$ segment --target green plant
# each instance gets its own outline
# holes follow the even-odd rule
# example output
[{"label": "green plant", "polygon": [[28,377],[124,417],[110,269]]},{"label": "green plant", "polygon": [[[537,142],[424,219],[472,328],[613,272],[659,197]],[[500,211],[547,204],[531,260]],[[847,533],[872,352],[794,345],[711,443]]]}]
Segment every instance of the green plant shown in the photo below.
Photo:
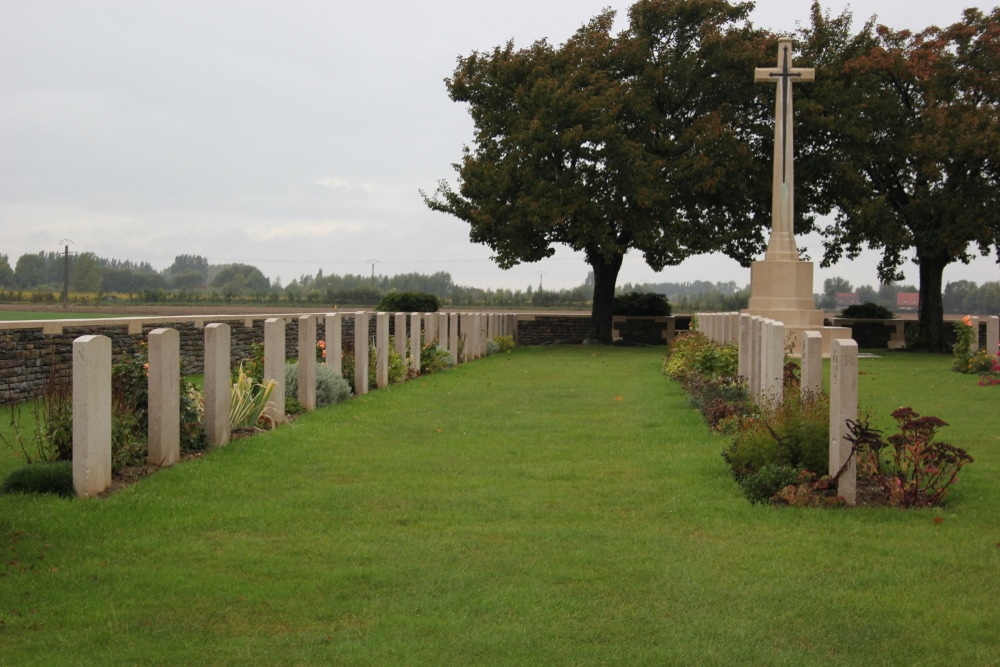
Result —
[{"label": "green plant", "polygon": [[736,481],[741,484],[767,465],[789,466],[797,470],[822,471],[827,469],[829,452],[829,397],[824,393],[804,398],[798,394],[787,394],[778,408],[762,408],[759,414],[744,421],[728,446],[723,450],[722,455],[728,464]]},{"label": "green plant", "polygon": [[962,373],[967,373],[971,372],[970,363],[973,355],[972,346],[976,336],[978,336],[978,331],[973,331],[972,321],[970,316],[966,315],[961,321],[954,323],[956,341],[953,347],[953,370]]},{"label": "green plant", "polygon": [[0,431],[0,437],[15,456],[29,464],[37,462],[51,462],[72,459],[72,394],[70,381],[51,375],[45,393],[38,399],[30,403],[30,415],[25,418],[25,407],[22,403],[8,405],[8,429]]},{"label": "green plant", "polygon": [[508,335],[504,336],[497,336],[492,340],[497,344],[499,353],[510,353],[516,346],[513,336]]},{"label": "green plant", "polygon": [[384,295],[376,306],[374,310],[385,312],[438,312],[440,305],[438,298],[432,294],[420,292],[391,292]]},{"label": "green plant", "polygon": [[687,332],[679,335],[672,341],[663,365],[663,371],[669,378],[683,382],[686,377],[692,374],[703,376],[736,378],[738,371],[738,347],[732,344],[721,345],[713,342],[704,334],[697,332]]},{"label": "green plant", "polygon": [[[325,364],[318,364],[316,370],[316,407],[322,407],[344,401],[351,397],[351,386],[349,382],[339,375],[329,366]],[[285,364],[285,387],[286,399],[297,396],[298,388],[298,361],[293,361]]]},{"label": "green plant", "polygon": [[427,374],[436,372],[454,365],[450,352],[439,344],[435,342],[422,343],[420,374]]},{"label": "green plant", "polygon": [[887,309],[879,305],[872,302],[867,302],[862,304],[848,306],[841,311],[840,317],[844,318],[863,319],[894,319],[895,315]]},{"label": "green plant", "polygon": [[499,346],[494,339],[488,339],[486,343],[486,356],[493,355],[499,353]]},{"label": "green plant", "polygon": [[785,487],[796,483],[799,477],[800,471],[792,466],[772,463],[768,463],[742,480],[741,487],[744,494],[751,503],[759,504],[771,502],[774,496]]},{"label": "green plant", "polygon": [[0,485],[0,495],[18,493],[30,493],[53,494],[68,497],[76,496],[73,483],[72,461],[57,461],[55,462],[43,462],[25,465],[10,472]]},{"label": "green plant", "polygon": [[948,424],[934,416],[922,417],[907,406],[893,412],[891,416],[897,423],[899,431],[885,440],[880,430],[871,427],[867,418],[847,422],[851,435],[847,437],[859,459],[859,470],[871,476],[889,495],[889,504],[905,508],[933,506],[942,503],[951,485],[957,481],[959,471],[974,460],[965,450],[934,439],[940,428]]},{"label": "green plant", "polygon": [[632,292],[614,296],[613,311],[614,315],[633,316],[669,316],[671,312],[671,307],[666,295],[650,292],[646,293]]},{"label": "green plant", "polygon": [[258,428],[262,421],[273,428],[275,423],[265,413],[266,409],[271,405],[270,398],[276,386],[275,380],[270,379],[263,383],[257,383],[244,371],[242,363],[238,369],[237,381],[233,384],[230,414],[230,421],[232,429],[247,428]]},{"label": "green plant", "polygon": [[[131,430],[142,434],[143,441],[148,431],[148,355],[147,344],[140,340],[134,353],[126,353],[112,367],[112,402],[120,404],[112,413],[128,423],[119,426],[119,432],[123,434]],[[180,448],[185,451],[203,450],[207,443],[203,427],[204,401],[202,393],[183,376],[182,369],[178,366],[180,417]],[[130,414],[135,416],[137,421],[133,425]]]}]

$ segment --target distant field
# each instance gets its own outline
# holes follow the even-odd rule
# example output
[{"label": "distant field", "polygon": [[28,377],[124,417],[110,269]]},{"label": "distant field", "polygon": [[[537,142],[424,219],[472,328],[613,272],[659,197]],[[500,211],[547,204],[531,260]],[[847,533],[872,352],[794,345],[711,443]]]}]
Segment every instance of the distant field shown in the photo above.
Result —
[{"label": "distant field", "polygon": [[124,317],[124,315],[113,313],[83,313],[61,312],[12,311],[0,310],[0,321],[46,320],[65,319],[86,319],[105,318]]}]

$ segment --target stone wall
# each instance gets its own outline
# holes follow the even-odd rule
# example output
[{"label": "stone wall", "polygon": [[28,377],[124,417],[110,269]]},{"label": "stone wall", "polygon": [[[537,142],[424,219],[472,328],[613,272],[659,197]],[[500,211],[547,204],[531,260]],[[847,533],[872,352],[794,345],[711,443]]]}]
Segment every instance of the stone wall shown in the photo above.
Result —
[{"label": "stone wall", "polygon": [[537,345],[561,343],[580,343],[589,335],[591,320],[590,315],[549,315],[523,314],[518,316],[516,341],[518,345]]}]

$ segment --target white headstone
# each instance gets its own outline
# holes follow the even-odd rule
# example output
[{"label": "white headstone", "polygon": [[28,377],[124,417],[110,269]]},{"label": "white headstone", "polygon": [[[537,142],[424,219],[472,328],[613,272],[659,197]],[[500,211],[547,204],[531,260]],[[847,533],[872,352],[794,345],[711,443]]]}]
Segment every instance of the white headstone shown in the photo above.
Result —
[{"label": "white headstone", "polygon": [[92,497],[106,490],[111,482],[111,339],[105,336],[87,335],[75,339],[72,346],[73,422],[72,469],[74,489],[78,497]]},{"label": "white headstone", "polygon": [[752,337],[752,317],[748,314],[740,314],[738,322],[738,342],[739,346],[738,365],[738,373],[740,377],[745,384],[749,384],[750,374],[750,369]]},{"label": "white headstone", "polygon": [[338,376],[342,376],[343,370],[342,317],[340,313],[331,313],[326,315],[325,322],[325,332],[326,354],[325,363],[332,368]]},{"label": "white headstone", "polygon": [[148,431],[147,456],[150,463],[157,466],[170,466],[178,461],[180,452],[180,336],[176,328],[156,328],[148,334]]},{"label": "white headstone", "polygon": [[317,351],[317,325],[315,317],[311,315],[303,315],[298,318],[298,350],[297,399],[306,411],[316,409],[316,393],[317,383],[316,379]]},{"label": "white headstone", "polygon": [[269,404],[264,413],[275,423],[281,423],[285,421],[284,415],[285,397],[285,320],[281,318],[270,318],[265,320],[264,363],[264,381],[274,380],[275,386],[270,398]]},{"label": "white headstone", "polygon": [[376,315],[376,347],[377,351],[376,362],[376,384],[377,388],[382,389],[388,386],[389,380],[388,366],[390,349],[389,346],[389,314],[385,312],[378,312]]},{"label": "white headstone", "polygon": [[215,447],[225,445],[230,440],[231,428],[230,416],[232,385],[230,372],[231,336],[230,325],[223,323],[214,323],[206,326],[204,331],[205,349],[204,374],[205,428],[207,442]]},{"label": "white headstone", "polygon": [[410,353],[409,357],[411,374],[415,376],[420,373],[421,361],[421,320],[422,318],[420,312],[414,312],[410,314],[410,332],[409,345]]},{"label": "white headstone", "polygon": [[851,455],[852,445],[846,438],[849,433],[846,420],[857,420],[858,392],[858,347],[856,341],[849,339],[836,339],[831,342],[831,364],[829,474],[834,477],[846,462],[847,466],[838,481],[838,494],[844,498],[849,505],[854,505],[856,501],[856,462]]},{"label": "white headstone", "polygon": [[368,394],[369,370],[369,314],[363,311],[355,312],[354,327],[354,364],[355,386],[354,393],[359,396]]},{"label": "white headstone", "polygon": [[823,335],[817,331],[803,331],[800,377],[801,381],[801,393],[804,398],[816,397],[822,392],[823,369],[822,351],[823,345]]}]

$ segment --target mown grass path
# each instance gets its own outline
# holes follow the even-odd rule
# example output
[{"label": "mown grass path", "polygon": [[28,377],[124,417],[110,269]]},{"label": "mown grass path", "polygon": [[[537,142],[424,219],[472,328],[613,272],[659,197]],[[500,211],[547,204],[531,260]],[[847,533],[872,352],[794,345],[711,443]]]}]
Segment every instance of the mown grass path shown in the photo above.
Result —
[{"label": "mown grass path", "polygon": [[914,375],[938,383],[928,397],[961,393],[961,400],[912,407],[957,424],[944,434],[977,457],[946,509],[910,512],[887,509],[831,511],[758,508],[744,502],[718,454],[725,441],[709,433],[676,387],[662,377],[659,350],[551,346],[492,357],[306,415],[287,428],[234,443],[101,500],[0,497],[0,664],[789,664],[989,664],[999,662],[1000,510],[997,392],[949,371],[946,358],[910,355],[862,362],[862,388],[879,408],[902,405]]}]

